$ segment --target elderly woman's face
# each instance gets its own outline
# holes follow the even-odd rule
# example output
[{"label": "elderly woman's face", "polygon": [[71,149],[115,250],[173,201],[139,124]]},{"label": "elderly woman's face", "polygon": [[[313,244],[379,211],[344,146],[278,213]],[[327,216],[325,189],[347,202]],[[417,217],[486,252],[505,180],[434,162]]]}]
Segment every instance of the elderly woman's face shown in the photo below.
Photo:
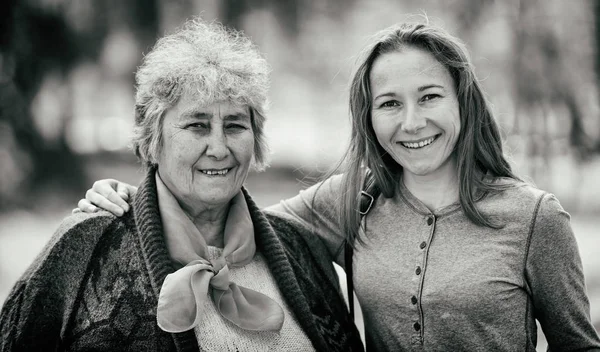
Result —
[{"label": "elderly woman's face", "polygon": [[223,205],[230,201],[240,190],[246,178],[254,151],[254,139],[249,108],[245,106],[239,106],[229,102],[217,102],[207,106],[200,106],[191,96],[185,95],[179,99],[178,103],[166,112],[163,123],[163,142],[158,161],[158,166],[160,177],[179,202],[191,210],[196,210],[200,207],[206,207]]}]

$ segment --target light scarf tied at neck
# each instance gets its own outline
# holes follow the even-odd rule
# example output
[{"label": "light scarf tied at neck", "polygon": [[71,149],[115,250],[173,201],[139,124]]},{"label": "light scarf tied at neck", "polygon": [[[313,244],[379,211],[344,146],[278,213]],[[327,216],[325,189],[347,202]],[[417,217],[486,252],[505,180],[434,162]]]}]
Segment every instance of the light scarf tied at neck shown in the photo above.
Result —
[{"label": "light scarf tied at neck", "polygon": [[177,201],[161,180],[157,171],[156,180],[160,212],[166,241],[172,259],[183,267],[166,276],[159,295],[157,314],[158,325],[164,331],[173,333],[186,331],[195,327],[202,318],[202,311],[209,293],[217,309],[224,318],[243,329],[255,331],[280,330],[283,324],[284,314],[280,305],[269,297],[259,292],[237,285],[229,280],[229,267],[241,267],[252,261],[256,250],[253,227],[246,201],[241,191],[232,199],[224,231],[224,248],[221,257],[214,260],[208,260],[208,249],[204,237],[181,208]]}]

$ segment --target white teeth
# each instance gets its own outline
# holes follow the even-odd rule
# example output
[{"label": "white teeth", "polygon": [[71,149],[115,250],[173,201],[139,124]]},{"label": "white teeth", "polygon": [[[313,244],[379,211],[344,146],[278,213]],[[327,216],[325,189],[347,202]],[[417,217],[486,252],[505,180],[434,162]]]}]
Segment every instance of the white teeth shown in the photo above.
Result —
[{"label": "white teeth", "polygon": [[203,173],[209,175],[224,175],[228,173],[229,169],[224,169],[222,170],[199,170]]},{"label": "white teeth", "polygon": [[421,148],[430,144],[437,138],[435,136],[425,140],[421,141],[417,143],[418,142],[411,142],[407,143],[405,142],[401,142],[402,145],[407,148],[412,149],[416,149]]}]

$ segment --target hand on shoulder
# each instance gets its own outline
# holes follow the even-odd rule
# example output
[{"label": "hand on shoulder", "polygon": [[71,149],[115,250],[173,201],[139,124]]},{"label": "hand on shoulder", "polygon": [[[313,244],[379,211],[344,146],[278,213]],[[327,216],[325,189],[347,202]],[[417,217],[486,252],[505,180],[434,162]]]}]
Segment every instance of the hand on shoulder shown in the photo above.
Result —
[{"label": "hand on shoulder", "polygon": [[94,182],[92,187],[86,193],[85,197],[78,202],[78,207],[72,210],[73,213],[83,212],[90,213],[97,212],[100,208],[107,211],[118,217],[122,216],[131,209],[127,201],[131,200],[137,191],[137,187],[131,185],[114,179],[104,179]]}]

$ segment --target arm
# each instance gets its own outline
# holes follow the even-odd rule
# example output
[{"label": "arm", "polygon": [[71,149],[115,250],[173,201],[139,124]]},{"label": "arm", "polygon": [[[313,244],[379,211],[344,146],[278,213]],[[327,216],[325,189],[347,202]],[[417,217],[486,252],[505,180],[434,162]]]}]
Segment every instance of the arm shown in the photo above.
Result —
[{"label": "arm", "polygon": [[600,351],[600,340],[591,322],[589,310],[589,302],[586,292],[582,266],[577,244],[571,227],[569,214],[563,210],[558,201],[553,195],[546,194],[541,201],[533,226],[525,270],[526,278],[530,288],[534,307],[535,316],[541,325],[548,342],[549,350],[554,351]]},{"label": "arm", "polygon": [[320,183],[312,186],[307,189],[302,191],[296,196],[280,202],[279,204],[271,206],[266,209],[269,212],[284,213],[298,221],[321,239],[326,246],[332,260],[343,267],[343,254],[340,250],[343,243],[344,237],[341,233],[339,221],[337,217],[337,209],[340,205],[340,194],[344,191],[341,182],[341,175],[336,175]]},{"label": "arm", "polygon": [[[339,206],[339,196],[343,190],[341,183],[341,175],[336,175],[303,191],[296,196],[282,201],[278,204],[267,208],[267,212],[274,212],[287,214],[311,230],[325,243],[332,260],[343,267],[343,254],[340,250],[344,237],[340,232],[340,227],[335,208]],[[113,179],[98,180],[86,194],[86,198],[80,200],[74,212],[82,211],[90,213],[96,211],[100,208],[108,211],[117,216],[121,216],[129,210],[128,200],[137,192],[137,188],[128,184]]]}]

